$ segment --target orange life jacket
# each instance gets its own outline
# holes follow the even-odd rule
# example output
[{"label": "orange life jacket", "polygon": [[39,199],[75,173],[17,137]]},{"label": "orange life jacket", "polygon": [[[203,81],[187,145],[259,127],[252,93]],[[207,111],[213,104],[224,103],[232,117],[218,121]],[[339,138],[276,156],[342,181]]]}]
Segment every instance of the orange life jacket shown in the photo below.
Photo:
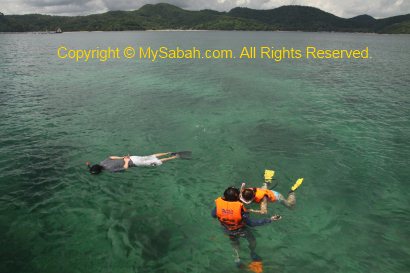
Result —
[{"label": "orange life jacket", "polygon": [[236,230],[246,225],[245,224],[242,218],[242,213],[245,209],[242,203],[238,201],[230,202],[224,200],[220,197],[215,200],[216,208],[216,215],[219,220],[223,226],[230,230]]},{"label": "orange life jacket", "polygon": [[255,188],[255,195],[254,202],[259,203],[260,203],[265,196],[269,199],[270,202],[274,202],[276,201],[276,197],[272,191],[267,189],[257,188]]}]

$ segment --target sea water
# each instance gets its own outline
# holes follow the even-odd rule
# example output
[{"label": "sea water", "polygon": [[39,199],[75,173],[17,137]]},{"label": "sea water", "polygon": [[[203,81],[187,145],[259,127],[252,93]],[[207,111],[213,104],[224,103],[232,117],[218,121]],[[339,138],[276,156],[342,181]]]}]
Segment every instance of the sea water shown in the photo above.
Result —
[{"label": "sea water", "polygon": [[[297,205],[293,211],[276,204],[269,204],[269,214],[282,214],[282,221],[253,229],[265,272],[406,272],[410,270],[409,192],[410,124],[410,35],[279,32],[210,32],[125,32],[67,33],[56,35],[22,34],[0,34],[0,247],[1,272],[60,273],[89,272],[235,272],[236,268],[230,243],[211,214],[215,199],[229,186],[246,182],[250,186],[261,186],[264,169],[274,169],[276,173],[275,190],[285,195],[297,178],[304,177],[304,183],[296,193]],[[144,47],[171,47],[211,49],[231,49],[238,53],[245,46],[301,49],[310,46],[326,49],[369,49],[369,59],[284,59],[280,61],[259,58],[227,59],[121,59],[78,61],[58,58],[57,49],[62,46],[73,49]],[[178,150],[193,150],[193,160],[175,160],[155,168],[133,168],[123,173],[103,173],[95,177],[88,173],[84,162],[97,163],[110,155],[145,155]],[[240,255],[245,266],[250,262],[246,240],[242,240]]]}]

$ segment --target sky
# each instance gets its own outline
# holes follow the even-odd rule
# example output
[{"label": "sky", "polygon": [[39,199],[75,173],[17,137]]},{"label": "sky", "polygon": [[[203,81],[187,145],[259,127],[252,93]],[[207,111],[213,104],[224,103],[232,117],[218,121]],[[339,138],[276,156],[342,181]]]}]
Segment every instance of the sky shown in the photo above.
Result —
[{"label": "sky", "polygon": [[228,11],[235,7],[246,7],[256,9],[271,9],[286,5],[303,5],[316,7],[341,17],[348,18],[363,14],[367,14],[377,18],[382,18],[410,13],[410,0],[0,0],[0,12],[7,14],[22,14],[35,13],[55,15],[83,15],[101,13],[111,10],[135,10],[146,4],[165,3],[169,3],[188,10],[192,10],[211,9],[221,11]]}]

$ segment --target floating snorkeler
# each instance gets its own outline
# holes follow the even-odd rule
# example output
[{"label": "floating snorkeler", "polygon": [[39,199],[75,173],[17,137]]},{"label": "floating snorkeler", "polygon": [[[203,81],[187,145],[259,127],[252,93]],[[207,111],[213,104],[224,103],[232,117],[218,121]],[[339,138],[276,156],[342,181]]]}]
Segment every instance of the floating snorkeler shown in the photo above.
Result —
[{"label": "floating snorkeler", "polygon": [[146,156],[128,156],[130,155],[119,157],[121,156],[111,156],[99,163],[91,166],[90,162],[85,163],[89,168],[89,172],[92,174],[99,174],[103,170],[107,170],[111,172],[117,172],[126,170],[130,167],[141,166],[161,166],[164,162],[179,158],[184,159],[191,159],[193,153],[189,151],[183,151],[181,152],[175,152],[159,153]]},{"label": "floating snorkeler", "polygon": [[249,227],[259,226],[280,220],[281,216],[275,215],[269,218],[257,219],[250,219],[249,214],[239,199],[240,192],[238,188],[230,187],[224,191],[223,198],[221,196],[215,200],[216,207],[212,211],[212,215],[214,218],[218,218],[223,228],[225,234],[229,236],[233,248],[235,253],[235,262],[239,268],[242,266],[239,254],[240,245],[239,238],[244,236],[248,242],[250,251],[250,255],[253,261],[261,261],[261,258],[255,253],[256,244],[256,240]]},{"label": "floating snorkeler", "polygon": [[278,202],[288,208],[292,210],[295,206],[296,202],[295,190],[303,183],[303,178],[299,178],[288,193],[288,197],[286,198],[281,194],[275,191],[271,190],[267,188],[267,184],[272,182],[274,174],[274,170],[265,170],[264,176],[265,180],[264,185],[260,188],[245,188],[245,183],[242,183],[240,194],[240,201],[245,204],[251,204],[252,202],[260,204],[260,210],[254,210],[250,209],[247,211],[263,214],[267,214],[267,202]]}]

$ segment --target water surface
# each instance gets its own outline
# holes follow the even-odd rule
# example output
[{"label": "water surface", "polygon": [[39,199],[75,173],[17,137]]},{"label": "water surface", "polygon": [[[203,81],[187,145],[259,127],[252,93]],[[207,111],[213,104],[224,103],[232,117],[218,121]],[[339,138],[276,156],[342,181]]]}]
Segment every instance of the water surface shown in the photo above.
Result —
[{"label": "water surface", "polygon": [[[1,272],[119,272],[233,272],[235,268],[229,242],[210,213],[216,199],[227,186],[247,181],[249,185],[260,186],[264,168],[275,168],[279,182],[276,190],[285,194],[298,177],[305,177],[305,182],[297,193],[297,207],[293,212],[272,204],[269,212],[282,214],[283,221],[254,229],[258,242],[257,251],[263,259],[265,272],[408,272],[410,268],[409,200],[408,196],[410,120],[409,93],[410,35],[391,35],[277,32],[119,32],[115,33],[65,33],[61,35],[0,34],[0,242]],[[370,48],[371,60],[285,60],[279,63],[267,60],[169,60],[157,62],[128,60],[81,63],[58,60],[55,50],[61,45],[77,48],[140,46],[169,46],[240,49],[244,45],[266,45],[302,48],[310,44],[325,48]],[[97,162],[109,155],[142,154],[189,149],[194,152],[194,160],[169,162],[158,168],[134,168],[124,173],[88,175],[84,161]],[[242,243],[243,262],[249,263],[246,244]]]}]

